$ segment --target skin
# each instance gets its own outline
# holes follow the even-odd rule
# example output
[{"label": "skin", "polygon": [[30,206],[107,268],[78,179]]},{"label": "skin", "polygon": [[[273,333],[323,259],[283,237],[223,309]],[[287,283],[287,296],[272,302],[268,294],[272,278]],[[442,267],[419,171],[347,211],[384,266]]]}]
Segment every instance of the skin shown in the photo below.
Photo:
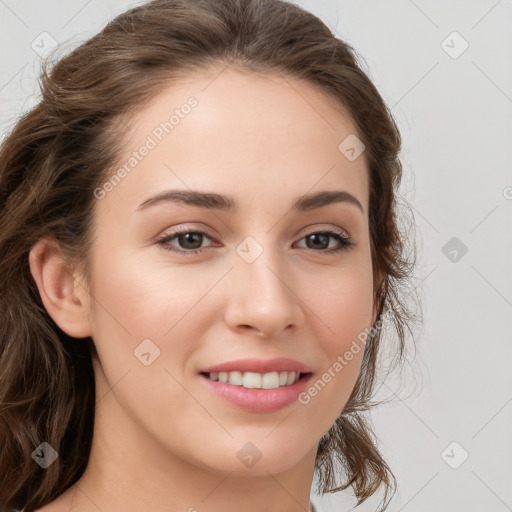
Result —
[{"label": "skin", "polygon": [[[30,252],[30,267],[47,311],[64,331],[77,338],[92,336],[100,358],[94,361],[97,391],[95,431],[89,465],[78,483],[40,511],[170,511],[247,512],[308,511],[317,445],[346,404],[360,371],[362,350],[306,406],[297,402],[273,413],[246,412],[214,396],[198,375],[199,369],[233,359],[291,357],[312,367],[314,383],[349,348],[352,341],[375,321],[368,219],[369,182],[365,156],[350,161],[337,149],[341,141],[356,131],[351,120],[333,108],[319,89],[304,81],[278,75],[243,72],[221,66],[172,83],[135,114],[136,122],[120,166],[141,146],[154,128],[193,95],[199,103],[106,197],[95,202],[95,237],[92,255],[92,293],[77,267],[70,273],[57,246],[42,239]],[[164,203],[136,212],[145,199],[167,188],[214,192],[232,196],[240,205],[235,213],[175,203]],[[155,242],[179,226],[205,230],[202,255],[169,252]],[[336,202],[308,212],[291,212],[292,202],[301,195],[322,190],[346,190],[361,202],[364,212],[348,202]],[[350,236],[355,245],[338,253],[326,252],[340,245],[332,236],[323,244],[307,246],[307,235],[335,228]],[[134,349],[147,337],[162,351],[149,367],[134,356]],[[248,235],[256,239],[264,252],[250,264],[235,251]],[[250,468],[241,463],[236,453],[249,441],[261,452],[261,459]],[[176,238],[168,246],[191,251]]]}]

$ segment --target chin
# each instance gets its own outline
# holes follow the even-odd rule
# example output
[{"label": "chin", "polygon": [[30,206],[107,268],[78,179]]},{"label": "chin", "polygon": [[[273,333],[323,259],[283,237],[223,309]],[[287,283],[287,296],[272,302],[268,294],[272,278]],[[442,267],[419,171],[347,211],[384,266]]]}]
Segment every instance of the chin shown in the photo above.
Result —
[{"label": "chin", "polygon": [[207,453],[198,454],[197,462],[206,469],[216,472],[227,473],[242,477],[268,477],[268,474],[276,474],[285,472],[296,466],[307,457],[311,457],[311,464],[314,464],[318,441],[307,441],[303,438],[292,441],[285,431],[268,435],[268,429],[264,434],[261,430],[258,435],[238,435],[226,442],[212,441]]}]

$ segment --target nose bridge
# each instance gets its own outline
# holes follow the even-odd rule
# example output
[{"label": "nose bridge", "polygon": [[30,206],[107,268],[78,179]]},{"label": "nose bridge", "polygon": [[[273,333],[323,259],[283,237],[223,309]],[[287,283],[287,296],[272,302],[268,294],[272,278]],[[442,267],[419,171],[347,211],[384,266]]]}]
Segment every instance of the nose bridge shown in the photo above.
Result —
[{"label": "nose bridge", "polygon": [[237,248],[234,268],[232,273],[233,291],[230,295],[227,318],[232,327],[249,326],[263,333],[267,336],[271,336],[290,325],[296,324],[299,320],[299,301],[290,288],[289,278],[290,273],[286,266],[284,255],[280,255],[277,250],[265,246],[248,236]]}]

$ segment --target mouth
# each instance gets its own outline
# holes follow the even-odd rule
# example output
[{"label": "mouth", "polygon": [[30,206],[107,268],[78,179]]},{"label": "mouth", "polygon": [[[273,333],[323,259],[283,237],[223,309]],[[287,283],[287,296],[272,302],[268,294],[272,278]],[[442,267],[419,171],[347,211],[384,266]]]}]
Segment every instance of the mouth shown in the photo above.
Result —
[{"label": "mouth", "polygon": [[210,380],[250,389],[278,389],[276,388],[291,386],[300,380],[312,374],[310,372],[280,371],[276,371],[265,373],[248,372],[234,371],[224,372],[201,372],[202,375]]},{"label": "mouth", "polygon": [[[290,406],[296,403],[299,395],[306,390],[313,373],[307,373],[288,371],[270,372],[263,374],[252,372],[229,371],[231,372],[218,372],[216,376],[214,372],[201,372],[199,376],[209,390],[224,402],[251,413],[272,413]],[[224,380],[228,378],[226,382],[220,382],[219,377]],[[234,384],[229,383],[230,378]],[[285,384],[280,385],[281,381]],[[286,384],[284,380],[286,376]]]},{"label": "mouth", "polygon": [[199,376],[208,389],[215,395],[223,401],[252,413],[271,413],[292,405],[298,400],[298,395],[306,389],[313,374],[312,369],[306,365],[295,360],[287,358],[276,358],[271,360],[259,359],[246,359],[227,362],[203,369],[199,372]]}]

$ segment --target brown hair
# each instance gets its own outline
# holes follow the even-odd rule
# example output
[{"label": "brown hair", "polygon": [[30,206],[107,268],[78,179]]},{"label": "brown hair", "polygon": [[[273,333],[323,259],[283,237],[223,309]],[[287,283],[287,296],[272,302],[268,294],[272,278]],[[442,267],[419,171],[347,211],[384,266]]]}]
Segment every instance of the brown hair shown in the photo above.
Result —
[{"label": "brown hair", "polygon": [[[396,190],[401,180],[400,135],[389,109],[359,64],[354,50],[331,32],[321,20],[292,3],[278,0],[155,0],[121,14],[98,33],[48,70],[48,62],[43,64],[40,102],[19,120],[0,148],[0,401],[0,510],[34,510],[52,501],[78,480],[87,465],[92,439],[95,403],[95,386],[91,355],[95,345],[90,337],[78,342],[58,328],[44,307],[29,268],[28,252],[39,239],[48,236],[57,242],[70,262],[82,262],[89,277],[95,188],[105,182],[123,143],[123,131],[112,128],[164,88],[171,78],[221,63],[241,70],[276,73],[314,83],[350,115],[365,146],[370,178],[369,222],[375,296],[379,317],[390,312],[397,335],[397,360],[402,361],[406,336],[414,317],[399,292],[414,268],[398,223]],[[360,504],[383,486],[385,509],[396,486],[395,478],[379,452],[374,434],[363,414],[371,405],[381,334],[380,328],[367,340],[360,377],[342,414],[320,442],[316,465],[321,493],[352,488]],[[45,470],[33,461],[32,453],[44,440],[57,450],[59,458]]]}]

